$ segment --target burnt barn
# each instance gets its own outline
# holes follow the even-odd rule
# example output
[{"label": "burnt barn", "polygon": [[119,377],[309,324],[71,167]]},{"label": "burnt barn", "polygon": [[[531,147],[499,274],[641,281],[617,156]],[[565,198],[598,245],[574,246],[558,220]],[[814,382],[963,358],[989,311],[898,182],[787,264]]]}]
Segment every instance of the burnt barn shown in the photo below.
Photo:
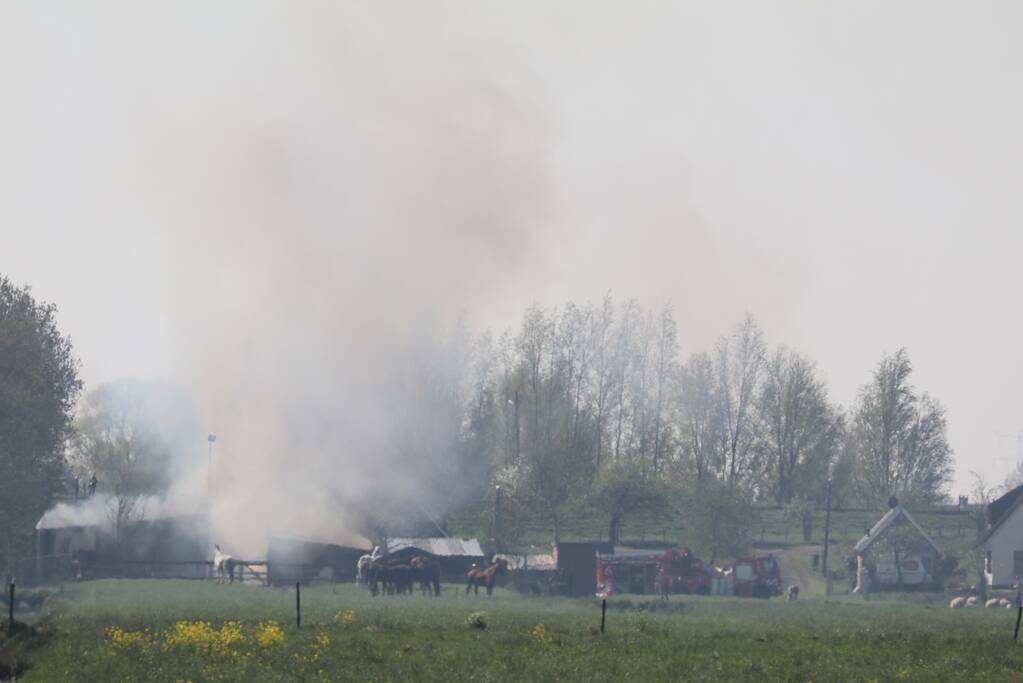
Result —
[{"label": "burnt barn", "polygon": [[359,558],[370,551],[368,544],[362,547],[326,543],[297,538],[273,537],[269,540],[267,557],[269,580],[271,584],[292,584],[296,582],[308,582],[316,579],[338,581],[354,581],[356,576],[356,566]]},{"label": "burnt barn", "polygon": [[108,525],[57,526],[37,529],[35,533],[36,553],[34,566],[21,568],[24,580],[36,583],[78,579],[124,577],[136,578],[143,577],[205,578],[209,573],[206,548],[207,518],[201,514],[140,521],[125,525],[118,534]]}]

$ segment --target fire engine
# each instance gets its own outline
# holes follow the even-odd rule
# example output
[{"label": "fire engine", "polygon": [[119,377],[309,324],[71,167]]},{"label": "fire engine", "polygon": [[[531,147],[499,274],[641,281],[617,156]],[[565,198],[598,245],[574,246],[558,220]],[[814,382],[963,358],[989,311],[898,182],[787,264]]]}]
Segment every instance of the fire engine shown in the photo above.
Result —
[{"label": "fire engine", "polygon": [[619,593],[661,593],[664,587],[671,593],[710,594],[711,585],[711,572],[696,555],[686,548],[663,551],[643,551],[608,554],[597,554],[596,573],[597,595],[603,597]]},{"label": "fire engine", "polygon": [[783,591],[782,581],[779,564],[771,554],[764,556],[747,556],[735,560],[730,571],[733,577],[735,595],[747,597],[768,597],[781,595]]}]

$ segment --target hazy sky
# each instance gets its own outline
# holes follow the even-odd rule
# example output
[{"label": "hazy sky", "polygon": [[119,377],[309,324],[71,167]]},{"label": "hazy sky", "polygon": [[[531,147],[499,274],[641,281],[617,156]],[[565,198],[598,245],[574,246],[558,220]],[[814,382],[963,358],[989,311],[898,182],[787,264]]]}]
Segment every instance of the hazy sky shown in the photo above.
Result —
[{"label": "hazy sky", "polygon": [[525,304],[599,299],[605,292],[675,305],[684,352],[705,349],[748,311],[760,321],[770,343],[791,345],[817,359],[836,401],[849,405],[882,354],[907,346],[918,385],[945,403],[959,471],[953,493],[966,492],[971,469],[1000,481],[1015,459],[1015,441],[997,437],[1023,427],[1023,318],[1015,308],[1022,244],[1020,196],[1023,102],[1019,89],[1021,4],[1012,2],[422,2],[50,3],[6,0],[0,11],[0,271],[58,305],[91,384],[127,375],[176,379],[206,391],[210,367],[231,358],[239,334],[315,338],[337,299],[341,315],[327,339],[373,338],[400,320],[465,312],[476,327],[513,325]]}]

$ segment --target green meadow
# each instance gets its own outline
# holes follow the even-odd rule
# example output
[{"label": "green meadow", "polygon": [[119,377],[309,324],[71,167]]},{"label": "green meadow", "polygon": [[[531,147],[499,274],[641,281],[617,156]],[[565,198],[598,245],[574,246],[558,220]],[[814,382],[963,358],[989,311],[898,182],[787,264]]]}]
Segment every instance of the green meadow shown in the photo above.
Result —
[{"label": "green meadow", "polygon": [[0,674],[26,681],[570,681],[745,680],[756,681],[1023,680],[1023,646],[1013,644],[1014,610],[973,608],[950,610],[944,597],[904,599],[813,598],[797,601],[675,596],[665,604],[654,598],[625,596],[609,599],[604,633],[600,633],[601,602],[586,598],[524,598],[501,588],[490,598],[465,595],[459,585],[446,585],[442,596],[370,596],[363,588],[349,584],[302,589],[302,628],[295,627],[295,590],[170,580],[104,580],[64,586],[47,597],[29,626],[19,628],[13,640],[0,635]]}]

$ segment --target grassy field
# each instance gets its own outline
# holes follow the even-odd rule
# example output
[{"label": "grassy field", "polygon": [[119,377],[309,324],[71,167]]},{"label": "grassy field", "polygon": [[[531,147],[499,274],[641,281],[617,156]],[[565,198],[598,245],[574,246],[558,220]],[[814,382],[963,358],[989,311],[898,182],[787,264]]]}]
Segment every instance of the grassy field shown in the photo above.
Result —
[{"label": "grassy field", "polygon": [[1013,610],[949,610],[943,597],[931,602],[840,598],[797,601],[674,597],[665,605],[654,599],[626,596],[610,599],[606,632],[599,634],[600,603],[592,599],[526,599],[498,588],[492,598],[464,596],[458,586],[446,586],[443,597],[372,597],[353,584],[303,589],[303,628],[294,625],[294,591],[167,580],[92,581],[69,587],[45,601],[34,634],[26,631],[13,642],[0,637],[0,654],[9,658],[16,649],[28,665],[26,681],[278,681],[357,680],[361,681],[640,680],[872,681],[876,680],[1021,680],[1023,651],[1012,643]]}]

